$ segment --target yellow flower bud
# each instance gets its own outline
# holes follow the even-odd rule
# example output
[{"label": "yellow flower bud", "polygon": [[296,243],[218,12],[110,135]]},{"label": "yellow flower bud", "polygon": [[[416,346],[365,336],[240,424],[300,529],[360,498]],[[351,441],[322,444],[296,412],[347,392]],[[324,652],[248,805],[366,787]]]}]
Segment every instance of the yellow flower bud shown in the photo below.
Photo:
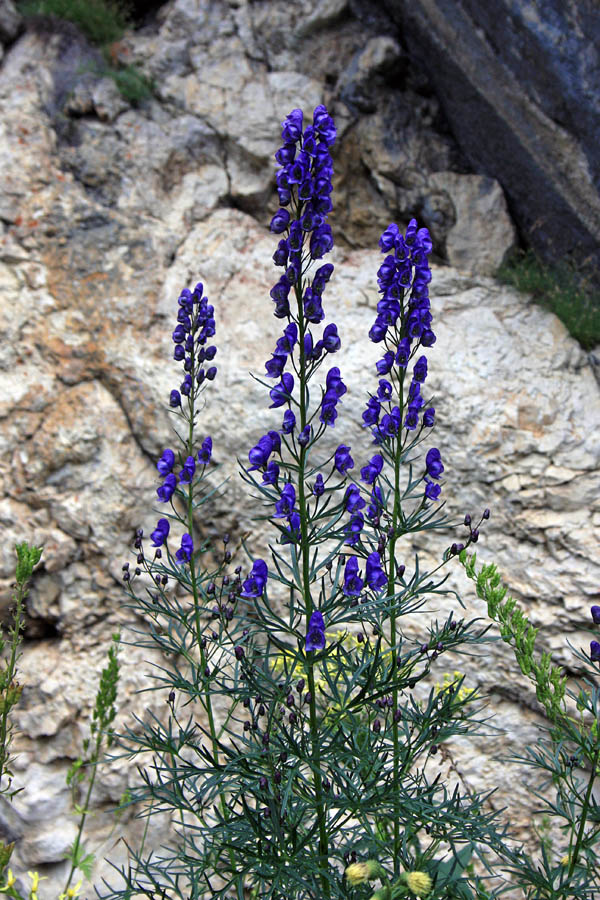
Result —
[{"label": "yellow flower bud", "polygon": [[381,872],[381,868],[377,862],[373,860],[369,860],[359,863],[354,863],[348,866],[345,871],[345,876],[348,883],[353,886],[359,885],[367,882],[379,876]]},{"label": "yellow flower bud", "polygon": [[16,879],[11,869],[9,867],[7,875],[7,880],[6,884],[2,890],[10,889],[16,883]]},{"label": "yellow flower bud", "polygon": [[420,871],[413,871],[415,872],[406,873],[405,878],[406,884],[409,890],[418,897],[426,897],[432,889],[432,882],[429,875]]},{"label": "yellow flower bud", "polygon": [[33,894],[37,891],[39,884],[39,872],[34,872],[28,871],[27,875],[28,874],[32,881],[31,894]]},{"label": "yellow flower bud", "polygon": [[565,866],[569,865],[570,859],[569,855],[568,854],[564,856],[563,857],[560,862],[561,865]]}]

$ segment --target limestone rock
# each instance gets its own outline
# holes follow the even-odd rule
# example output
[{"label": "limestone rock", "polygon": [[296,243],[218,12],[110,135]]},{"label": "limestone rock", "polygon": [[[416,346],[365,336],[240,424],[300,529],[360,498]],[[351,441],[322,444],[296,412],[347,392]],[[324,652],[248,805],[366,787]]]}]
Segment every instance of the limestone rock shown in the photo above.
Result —
[{"label": "limestone rock", "polygon": [[[501,186],[491,178],[475,175],[461,175],[451,172],[435,172],[429,179],[430,184],[448,196],[454,208],[454,224],[446,231],[445,254],[449,264],[457,268],[484,275],[492,275],[496,273],[509,251],[515,246],[516,240],[515,230],[507,211],[504,195]],[[432,219],[436,213],[432,212],[427,218]]]}]

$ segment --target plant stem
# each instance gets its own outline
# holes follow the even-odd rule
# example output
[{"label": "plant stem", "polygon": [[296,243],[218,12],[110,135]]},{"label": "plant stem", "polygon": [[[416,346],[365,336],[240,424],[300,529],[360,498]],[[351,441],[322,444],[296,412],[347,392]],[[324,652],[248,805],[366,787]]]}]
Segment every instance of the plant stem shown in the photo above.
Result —
[{"label": "plant stem", "polygon": [[18,696],[13,700],[10,695],[13,690],[13,680],[15,675],[18,656],[18,649],[21,642],[21,631],[23,627],[23,605],[26,594],[25,582],[18,582],[15,597],[16,603],[13,624],[11,631],[11,645],[10,658],[3,676],[4,688],[2,699],[2,709],[0,719],[0,791],[3,776],[6,772],[6,768],[8,761],[8,755],[7,740],[9,740],[9,716],[12,706],[17,702]]},{"label": "plant stem", "polygon": [[572,876],[580,851],[584,835],[584,831],[588,812],[591,795],[596,773],[596,768],[600,754],[600,746],[596,751],[593,757],[591,771],[584,800],[582,812],[575,849],[571,860],[568,875],[569,879]]},{"label": "plant stem", "polygon": [[[310,696],[310,726],[314,781],[319,832],[319,858],[323,893],[326,898],[330,896],[329,884],[326,874],[328,863],[328,843],[321,772],[320,745],[317,721],[314,670],[314,653],[309,651],[307,661],[307,677]],[[307,506],[305,487],[306,447],[302,445],[300,452],[298,479],[298,498],[301,529],[302,588],[306,611],[306,632],[314,608],[310,588],[310,546],[308,537]],[[304,429],[307,423],[308,392],[306,374],[306,359],[304,347],[305,325],[302,304],[302,279],[296,287],[298,305],[300,362],[299,367],[300,391],[300,432]]]}]

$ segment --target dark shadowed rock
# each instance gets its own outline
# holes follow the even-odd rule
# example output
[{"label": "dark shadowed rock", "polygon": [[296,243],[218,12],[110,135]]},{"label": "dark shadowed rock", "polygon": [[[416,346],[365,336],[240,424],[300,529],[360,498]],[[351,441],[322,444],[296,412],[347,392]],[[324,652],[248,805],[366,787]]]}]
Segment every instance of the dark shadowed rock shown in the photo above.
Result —
[{"label": "dark shadowed rock", "polygon": [[400,27],[402,39],[410,54],[426,69],[463,152],[476,170],[497,179],[507,193],[510,209],[525,239],[548,261],[568,254],[580,263],[586,261],[592,271],[600,268],[600,95],[598,91],[600,32],[600,6],[593,0],[503,0],[492,5],[469,0],[384,0],[384,5]]}]

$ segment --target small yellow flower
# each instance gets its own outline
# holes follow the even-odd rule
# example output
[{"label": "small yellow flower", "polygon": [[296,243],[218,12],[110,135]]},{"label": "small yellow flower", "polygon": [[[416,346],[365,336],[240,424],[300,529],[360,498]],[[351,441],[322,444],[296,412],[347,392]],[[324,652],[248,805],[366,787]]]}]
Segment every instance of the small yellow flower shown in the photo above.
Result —
[{"label": "small yellow flower", "polygon": [[359,863],[353,863],[346,868],[345,872],[345,876],[348,883],[353,886],[359,885],[367,882],[379,876],[381,868],[377,862],[373,860],[369,860]]},{"label": "small yellow flower", "polygon": [[38,888],[39,884],[40,877],[38,872],[34,872],[28,871],[27,875],[28,874],[32,881],[31,892],[32,894],[36,892]]},{"label": "small yellow flower", "polygon": [[9,867],[7,875],[7,881],[5,886],[0,890],[4,891],[11,888],[16,883],[16,879],[11,869]]},{"label": "small yellow flower", "polygon": [[415,872],[406,873],[405,878],[407,886],[412,893],[419,897],[426,897],[432,889],[432,882],[429,875],[420,871],[413,871]]},{"label": "small yellow flower", "polygon": [[569,855],[567,854],[560,860],[560,864],[564,866],[565,866],[569,865],[570,859]]}]

